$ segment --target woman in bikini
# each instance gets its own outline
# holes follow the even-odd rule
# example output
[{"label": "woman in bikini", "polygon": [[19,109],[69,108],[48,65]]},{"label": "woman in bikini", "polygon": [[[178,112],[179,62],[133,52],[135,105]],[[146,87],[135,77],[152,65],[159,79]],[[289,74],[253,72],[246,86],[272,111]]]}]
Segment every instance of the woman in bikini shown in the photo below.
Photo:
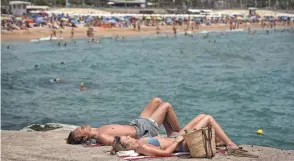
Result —
[{"label": "woman in bikini", "polygon": [[119,137],[119,136],[115,137],[114,141],[112,145],[113,149],[111,151],[112,155],[119,151],[130,150],[134,150],[140,154],[154,156],[170,156],[174,152],[189,152],[187,144],[182,135],[186,129],[200,129],[207,126],[212,125],[215,130],[216,136],[219,139],[226,145],[228,149],[237,149],[239,148],[235,143],[231,141],[220,126],[215,120],[212,116],[203,114],[197,116],[182,129],[178,134],[171,137],[166,137],[168,138],[158,136],[154,137],[146,137],[138,139],[135,139],[129,136],[123,136]]}]

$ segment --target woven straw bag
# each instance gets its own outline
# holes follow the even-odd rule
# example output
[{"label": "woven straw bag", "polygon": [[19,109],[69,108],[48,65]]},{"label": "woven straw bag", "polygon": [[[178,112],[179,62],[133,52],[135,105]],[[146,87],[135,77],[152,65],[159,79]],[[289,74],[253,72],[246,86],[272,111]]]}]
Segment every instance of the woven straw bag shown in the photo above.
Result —
[{"label": "woven straw bag", "polygon": [[187,142],[188,148],[189,148],[191,157],[196,158],[211,158],[215,155],[216,151],[215,136],[215,132],[211,125],[210,127],[203,128],[199,130],[193,130],[184,135],[183,136],[186,142]]}]

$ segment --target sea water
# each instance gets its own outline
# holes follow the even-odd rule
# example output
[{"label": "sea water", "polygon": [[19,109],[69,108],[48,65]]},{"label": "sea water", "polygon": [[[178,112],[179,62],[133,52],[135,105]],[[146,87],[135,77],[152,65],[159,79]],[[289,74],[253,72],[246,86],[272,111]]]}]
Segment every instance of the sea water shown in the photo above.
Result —
[{"label": "sea water", "polygon": [[[294,149],[294,33],[277,31],[271,31],[268,36],[265,31],[258,31],[255,35],[249,36],[247,32],[224,32],[209,33],[208,38],[204,38],[206,34],[196,34],[192,37],[180,35],[176,38],[164,35],[156,36],[127,37],[123,39],[115,40],[108,38],[102,39],[100,44],[88,43],[86,39],[80,39],[75,42],[67,41],[67,47],[63,46],[63,39],[59,47],[56,41],[26,42],[8,42],[2,43],[1,77],[2,97],[1,107],[2,129],[11,130],[18,130],[28,125],[36,123],[41,124],[53,122],[81,125],[99,126],[114,123],[127,124],[138,116],[151,97],[159,97],[171,104],[176,112],[182,127],[200,113],[212,114],[232,140],[239,144],[251,144],[276,147],[286,149]],[[80,91],[79,86],[82,81],[88,87],[88,91]],[[264,135],[258,136],[255,131],[260,128],[264,130]],[[51,80],[55,78],[64,78],[63,82],[57,83]]]}]

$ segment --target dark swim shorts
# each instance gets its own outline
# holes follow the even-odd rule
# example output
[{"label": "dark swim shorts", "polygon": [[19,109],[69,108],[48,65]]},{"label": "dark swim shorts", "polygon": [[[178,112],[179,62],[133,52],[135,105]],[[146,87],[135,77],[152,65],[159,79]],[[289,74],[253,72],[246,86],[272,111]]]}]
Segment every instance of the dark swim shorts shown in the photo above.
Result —
[{"label": "dark swim shorts", "polygon": [[136,130],[136,135],[138,139],[142,137],[153,137],[158,135],[159,133],[159,127],[158,125],[153,119],[149,118],[144,118],[140,117],[140,118],[133,120],[130,124],[131,126],[135,126]]}]

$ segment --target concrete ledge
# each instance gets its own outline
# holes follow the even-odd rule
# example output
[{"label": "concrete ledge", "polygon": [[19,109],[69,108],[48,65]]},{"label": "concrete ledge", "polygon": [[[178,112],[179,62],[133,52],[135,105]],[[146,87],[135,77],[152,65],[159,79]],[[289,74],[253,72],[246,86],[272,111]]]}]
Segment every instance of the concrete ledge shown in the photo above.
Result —
[{"label": "concrete ledge", "polygon": [[[64,139],[67,137],[71,129],[67,128],[61,128],[55,130],[44,132],[35,132],[15,131],[11,131],[1,130],[1,140],[2,144],[1,153],[2,153],[1,158],[2,161],[92,161],[96,160],[100,161],[113,161],[122,160],[117,157],[104,152],[112,148],[108,146],[102,147],[84,147],[80,145],[70,145],[66,144]],[[243,148],[255,154],[260,156],[258,159],[242,157],[227,156],[220,153],[211,160],[225,161],[227,160],[238,161],[260,160],[265,161],[287,161],[294,160],[294,150],[282,150],[273,148],[256,146],[246,145],[242,145]],[[187,159],[180,158],[174,157],[175,158],[153,159],[150,160],[154,161],[187,161]],[[189,161],[198,161],[196,160],[205,161],[210,159],[200,159],[190,158]],[[147,159],[143,159],[139,161],[149,160]]]}]

